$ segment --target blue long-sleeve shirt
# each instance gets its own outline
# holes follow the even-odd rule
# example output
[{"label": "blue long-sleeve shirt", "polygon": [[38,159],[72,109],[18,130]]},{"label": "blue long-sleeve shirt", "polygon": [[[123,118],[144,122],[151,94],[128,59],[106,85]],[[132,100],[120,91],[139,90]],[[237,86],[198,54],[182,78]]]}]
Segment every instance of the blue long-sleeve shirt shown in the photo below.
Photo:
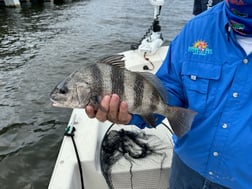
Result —
[{"label": "blue long-sleeve shirt", "polygon": [[[179,106],[191,109],[198,113],[193,122],[191,131],[181,138],[174,137],[174,150],[183,161],[190,167],[208,179],[214,182],[233,189],[248,189],[252,188],[252,82],[252,54],[248,55],[245,52],[237,42],[232,29],[230,29],[224,9],[223,1],[211,9],[194,18],[187,23],[179,34],[171,43],[165,60],[156,75],[161,79],[169,93],[169,104],[175,106]],[[130,124],[137,124],[142,129],[145,125],[138,116],[134,116]]]}]

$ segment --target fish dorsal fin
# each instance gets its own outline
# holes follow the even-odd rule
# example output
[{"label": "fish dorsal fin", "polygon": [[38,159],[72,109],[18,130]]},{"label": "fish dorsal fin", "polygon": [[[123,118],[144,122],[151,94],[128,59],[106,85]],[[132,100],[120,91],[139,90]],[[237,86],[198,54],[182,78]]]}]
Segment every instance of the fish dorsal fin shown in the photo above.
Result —
[{"label": "fish dorsal fin", "polygon": [[155,87],[160,94],[160,95],[164,101],[165,102],[167,103],[168,101],[168,93],[163,84],[157,76],[149,72],[136,72],[138,73],[144,77],[149,83]]},{"label": "fish dorsal fin", "polygon": [[123,60],[124,56],[125,55],[117,54],[116,55],[112,55],[108,56],[105,57],[100,59],[97,63],[101,63],[106,64],[113,66],[116,66],[120,68],[125,68],[125,61]]}]

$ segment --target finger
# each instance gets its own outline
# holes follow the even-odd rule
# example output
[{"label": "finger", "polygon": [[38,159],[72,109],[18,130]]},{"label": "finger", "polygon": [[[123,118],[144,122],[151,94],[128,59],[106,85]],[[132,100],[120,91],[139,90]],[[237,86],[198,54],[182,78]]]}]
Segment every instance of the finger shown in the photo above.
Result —
[{"label": "finger", "polygon": [[128,124],[130,121],[132,117],[132,116],[133,115],[129,114],[128,109],[128,104],[126,102],[122,101],[120,105],[120,107],[118,115],[118,122],[122,124]]},{"label": "finger", "polygon": [[118,95],[117,94],[113,94],[111,97],[110,102],[109,110],[108,119],[109,117],[110,121],[115,122],[117,122],[118,110],[119,112],[120,99]]},{"label": "finger", "polygon": [[89,105],[85,108],[85,111],[89,118],[94,118],[96,114],[96,113],[93,106]]},{"label": "finger", "polygon": [[109,108],[110,100],[110,96],[106,95],[107,96],[104,96],[100,104],[100,106],[97,111],[96,116],[96,117],[99,121],[103,121],[102,122],[107,120],[107,116]]}]

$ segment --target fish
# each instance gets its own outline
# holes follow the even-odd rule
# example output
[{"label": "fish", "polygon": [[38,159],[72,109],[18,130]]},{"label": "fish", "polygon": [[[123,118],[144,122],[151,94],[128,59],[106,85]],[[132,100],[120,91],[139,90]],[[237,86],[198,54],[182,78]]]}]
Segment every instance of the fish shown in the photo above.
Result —
[{"label": "fish", "polygon": [[195,116],[197,113],[189,109],[168,105],[168,93],[164,86],[157,76],[149,72],[139,72],[131,71],[125,68],[125,64],[124,55],[120,54],[112,55],[102,58],[95,63],[87,63],[80,69],[72,73],[68,76],[55,87],[50,94],[50,99],[53,107],[76,108],[84,108],[88,105],[93,105],[97,110],[100,106],[100,102],[105,95],[110,95],[115,94],[119,95],[121,101],[127,102],[128,106],[128,110],[130,113],[140,115],[144,121],[150,125],[150,127],[155,127],[155,118],[154,114],[160,114],[167,118],[174,133],[179,137],[185,135],[190,129]]}]

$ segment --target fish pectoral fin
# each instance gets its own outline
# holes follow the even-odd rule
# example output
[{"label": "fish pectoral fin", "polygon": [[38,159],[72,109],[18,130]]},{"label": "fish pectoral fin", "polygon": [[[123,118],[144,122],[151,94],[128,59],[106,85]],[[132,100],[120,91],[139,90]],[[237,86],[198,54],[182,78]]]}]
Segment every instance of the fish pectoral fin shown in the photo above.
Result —
[{"label": "fish pectoral fin", "polygon": [[168,115],[167,117],[170,124],[175,134],[179,137],[181,137],[187,133],[191,128],[191,126],[195,116],[198,113],[188,109],[177,107],[168,107]]},{"label": "fish pectoral fin", "polygon": [[156,118],[152,115],[154,114],[147,114],[145,115],[141,115],[142,119],[151,127],[155,128],[156,126]]},{"label": "fish pectoral fin", "polygon": [[100,106],[101,97],[99,96],[92,96],[91,95],[89,104],[93,106],[95,109],[95,110],[99,110],[98,109]]}]

